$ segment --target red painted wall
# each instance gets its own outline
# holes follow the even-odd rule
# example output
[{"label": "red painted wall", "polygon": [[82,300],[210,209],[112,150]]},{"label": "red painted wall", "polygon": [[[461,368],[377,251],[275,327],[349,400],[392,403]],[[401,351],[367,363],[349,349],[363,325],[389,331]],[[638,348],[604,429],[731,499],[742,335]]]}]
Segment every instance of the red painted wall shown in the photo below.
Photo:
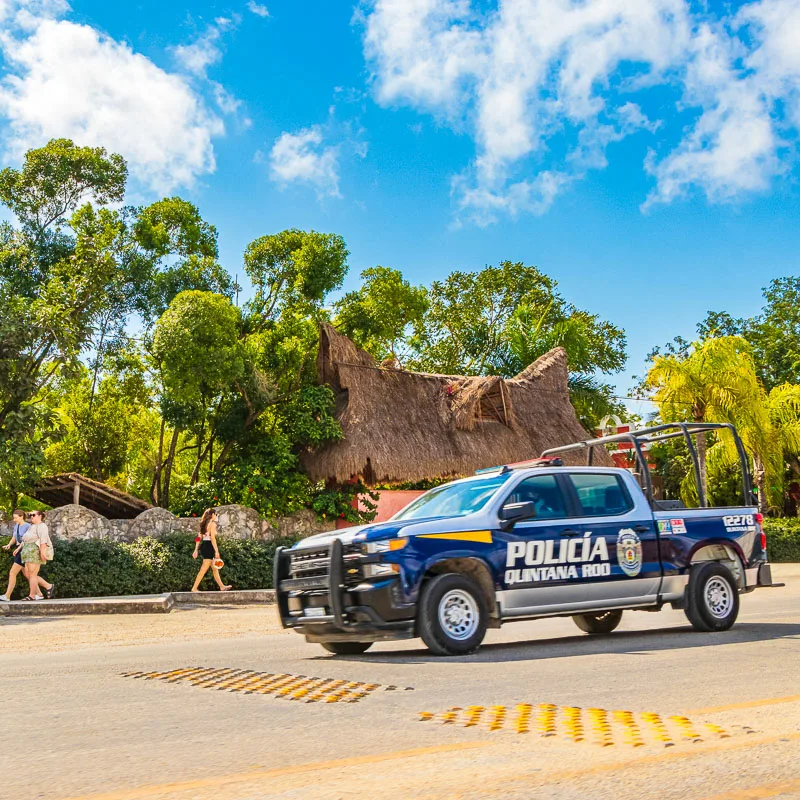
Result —
[{"label": "red painted wall", "polygon": [[[405,507],[425,492],[418,490],[384,490],[379,493],[377,516],[374,521],[381,522],[388,520],[396,513]],[[359,505],[364,511],[365,509],[363,502]]]}]

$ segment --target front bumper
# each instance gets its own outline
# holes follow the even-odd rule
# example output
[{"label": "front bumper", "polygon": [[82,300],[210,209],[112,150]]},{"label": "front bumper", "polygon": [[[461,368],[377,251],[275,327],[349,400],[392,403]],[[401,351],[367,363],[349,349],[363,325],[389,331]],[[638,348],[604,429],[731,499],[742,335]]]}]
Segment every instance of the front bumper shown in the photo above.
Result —
[{"label": "front bumper", "polygon": [[291,576],[291,551],[284,548],[276,550],[274,568],[274,582],[280,620],[283,628],[293,628],[313,642],[394,640],[414,637],[416,604],[404,602],[399,578],[395,577],[375,581],[345,582],[345,558],[342,542],[335,539],[329,547],[328,575],[308,578]]}]

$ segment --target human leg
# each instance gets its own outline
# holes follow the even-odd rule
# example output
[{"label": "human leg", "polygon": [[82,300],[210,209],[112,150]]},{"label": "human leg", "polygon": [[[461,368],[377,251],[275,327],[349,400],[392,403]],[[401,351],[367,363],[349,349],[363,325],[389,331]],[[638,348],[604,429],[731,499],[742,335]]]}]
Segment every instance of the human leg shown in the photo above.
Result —
[{"label": "human leg", "polygon": [[218,586],[221,591],[226,591],[232,588],[231,585],[225,585],[222,581],[220,575],[219,569],[215,566],[214,567],[212,562],[212,570],[214,579]]},{"label": "human leg", "polygon": [[15,588],[18,574],[23,571],[23,567],[18,564],[19,563],[14,562],[9,573],[7,589],[3,596],[10,600],[13,592]]},{"label": "human leg", "polygon": [[202,564],[191,591],[195,592],[199,591],[199,586],[202,580],[212,563],[211,559],[203,559]]},{"label": "human leg", "polygon": [[36,599],[43,597],[38,592],[39,584],[38,575],[41,564],[29,562],[25,566],[25,572],[26,578],[29,584],[29,598]]}]

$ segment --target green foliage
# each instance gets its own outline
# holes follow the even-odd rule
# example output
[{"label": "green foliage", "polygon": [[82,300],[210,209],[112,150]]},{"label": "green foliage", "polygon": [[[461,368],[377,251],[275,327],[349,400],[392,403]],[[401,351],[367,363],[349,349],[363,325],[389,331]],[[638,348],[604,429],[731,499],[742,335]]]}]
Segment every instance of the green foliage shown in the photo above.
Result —
[{"label": "green foliage", "polygon": [[[318,488],[311,500],[311,507],[322,519],[339,519],[355,524],[359,524],[372,521],[377,513],[377,502],[380,496],[375,490],[367,487],[359,481],[355,483],[349,483],[335,489],[325,488]],[[360,495],[364,510],[354,507],[353,503]]]},{"label": "green foliage", "polygon": [[769,560],[776,563],[787,562],[800,562],[800,518],[787,518],[783,519],[765,518],[764,527],[767,537],[767,549]]},{"label": "green foliage", "polygon": [[613,399],[613,388],[597,379],[597,373],[617,372],[625,365],[626,343],[624,332],[612,324],[567,303],[557,291],[557,283],[534,267],[504,261],[498,267],[487,267],[476,273],[453,272],[443,281],[434,281],[429,293],[429,308],[413,340],[416,355],[408,361],[414,368],[449,374],[498,374],[511,378],[554,347],[564,347],[567,352],[570,377],[571,399],[586,428],[594,428],[606,414],[624,415],[624,408]]},{"label": "green foliage", "polygon": [[342,236],[290,229],[277,234],[260,237],[248,245],[244,255],[245,269],[255,288],[256,294],[249,308],[249,317],[256,330],[268,320],[277,318],[285,309],[295,309],[310,312],[320,307],[328,293],[340,287],[348,269],[347,260],[349,254]]},{"label": "green foliage", "polygon": [[338,329],[354,340],[357,345],[369,352],[380,362],[388,358],[402,364],[409,353],[411,332],[421,328],[428,305],[427,290],[423,287],[413,286],[403,278],[400,270],[379,266],[361,272],[362,284],[358,290],[348,293],[335,304],[336,316],[334,322]]},{"label": "green foliage", "polygon": [[239,339],[241,319],[238,311],[226,297],[208,292],[190,290],[182,292],[175,298],[156,324],[152,349],[161,373],[168,400],[176,408],[190,409],[204,405],[243,376],[245,368],[243,351]]},{"label": "green foliage", "polygon": [[[159,539],[141,538],[129,543],[98,540],[54,541],[55,559],[42,568],[42,574],[57,586],[58,597],[88,597],[122,595],[153,594],[191,589],[201,561],[193,559],[194,536],[176,532]],[[294,545],[295,539],[266,541],[233,539],[218,537],[219,552],[225,563],[222,573],[225,581],[238,589],[257,589],[272,588],[272,565],[276,547]],[[11,556],[0,549],[0,573],[7,574],[11,564]],[[29,588],[21,575],[18,579],[15,599],[21,598]],[[215,588],[210,569],[200,588]]]}]

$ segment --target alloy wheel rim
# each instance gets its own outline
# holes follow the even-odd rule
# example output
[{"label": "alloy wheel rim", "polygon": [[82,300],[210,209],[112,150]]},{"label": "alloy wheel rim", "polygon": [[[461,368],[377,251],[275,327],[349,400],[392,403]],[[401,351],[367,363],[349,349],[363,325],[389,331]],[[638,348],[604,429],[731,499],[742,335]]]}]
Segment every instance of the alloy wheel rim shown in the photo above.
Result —
[{"label": "alloy wheel rim", "polygon": [[452,639],[460,641],[469,639],[477,631],[479,620],[479,611],[476,601],[468,592],[461,590],[451,590],[444,595],[440,601],[438,615],[440,624],[445,633]]},{"label": "alloy wheel rim", "polygon": [[705,588],[705,595],[706,605],[710,613],[717,619],[723,619],[729,615],[733,606],[733,599],[732,588],[728,582],[720,577],[712,577],[707,582]]}]

